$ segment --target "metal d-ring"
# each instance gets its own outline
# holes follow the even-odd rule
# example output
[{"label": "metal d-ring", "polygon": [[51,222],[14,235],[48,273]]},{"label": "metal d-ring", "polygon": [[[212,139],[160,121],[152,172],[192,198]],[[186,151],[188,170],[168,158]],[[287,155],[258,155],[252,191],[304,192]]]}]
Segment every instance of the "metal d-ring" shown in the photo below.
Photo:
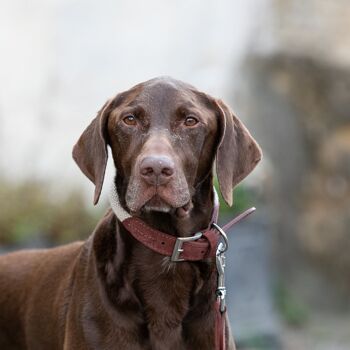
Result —
[{"label": "metal d-ring", "polygon": [[223,253],[227,251],[229,246],[228,239],[227,235],[226,234],[222,228],[218,225],[216,223],[212,223],[212,225],[219,233],[222,237],[224,242],[224,247],[220,249],[220,253]]}]

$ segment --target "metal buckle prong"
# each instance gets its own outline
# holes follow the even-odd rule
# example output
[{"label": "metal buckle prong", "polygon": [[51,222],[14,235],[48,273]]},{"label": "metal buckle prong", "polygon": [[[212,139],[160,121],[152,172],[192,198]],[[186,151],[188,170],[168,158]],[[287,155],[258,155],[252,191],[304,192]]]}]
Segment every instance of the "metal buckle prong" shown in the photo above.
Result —
[{"label": "metal buckle prong", "polygon": [[202,233],[200,231],[193,236],[189,237],[178,237],[176,240],[171,258],[172,263],[173,262],[178,262],[186,260],[182,258],[179,258],[180,254],[183,252],[183,248],[182,247],[185,242],[195,241],[202,237]]}]

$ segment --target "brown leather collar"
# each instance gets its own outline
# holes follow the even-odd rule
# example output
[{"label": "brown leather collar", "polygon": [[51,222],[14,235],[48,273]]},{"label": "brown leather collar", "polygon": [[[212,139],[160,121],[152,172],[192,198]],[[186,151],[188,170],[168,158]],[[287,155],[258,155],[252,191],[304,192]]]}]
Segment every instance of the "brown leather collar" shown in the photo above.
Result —
[{"label": "brown leather collar", "polygon": [[216,250],[220,235],[214,229],[210,229],[190,237],[176,237],[157,230],[147,225],[142,220],[132,217],[124,220],[122,223],[134,238],[150,249],[162,255],[171,257],[171,261],[198,261],[208,258],[215,257]]},{"label": "brown leather collar", "polygon": [[[218,210],[215,205],[213,212],[213,216],[211,222],[211,227],[190,237],[176,237],[157,230],[149,226],[140,219],[135,217],[130,217],[122,221],[123,225],[134,238],[150,249],[162,255],[171,257],[171,260],[175,262],[182,261],[197,261],[215,257],[217,247],[221,236],[219,232],[212,224],[216,223]],[[222,228],[224,232],[235,224],[253,212],[256,208],[250,208],[232,220]]]}]

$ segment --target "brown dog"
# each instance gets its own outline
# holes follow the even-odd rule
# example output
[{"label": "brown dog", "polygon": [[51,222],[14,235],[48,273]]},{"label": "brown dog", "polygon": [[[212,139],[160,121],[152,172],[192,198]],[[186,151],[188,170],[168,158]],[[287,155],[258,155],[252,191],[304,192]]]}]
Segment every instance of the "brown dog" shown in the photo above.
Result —
[{"label": "brown dog", "polygon": [[[213,259],[194,262],[173,262],[146,247],[131,236],[112,211],[108,211],[88,240],[52,249],[17,252],[0,257],[0,350],[20,349],[45,350],[113,349],[194,350],[214,349],[214,311],[212,307],[215,299],[215,265]],[[151,227],[175,236],[190,236],[208,226],[213,210],[213,163],[216,156],[217,173],[221,192],[227,203],[232,204],[231,192],[233,187],[251,172],[261,158],[261,151],[247,130],[224,103],[209,96],[184,83],[168,78],[158,78],[140,84],[108,101],[82,135],[73,150],[73,156],[82,171],[95,185],[94,204],[98,202],[103,182],[107,159],[107,144],[110,145],[116,169],[115,186],[122,208],[131,215],[140,218]],[[227,328],[228,350],[235,348]]]}]

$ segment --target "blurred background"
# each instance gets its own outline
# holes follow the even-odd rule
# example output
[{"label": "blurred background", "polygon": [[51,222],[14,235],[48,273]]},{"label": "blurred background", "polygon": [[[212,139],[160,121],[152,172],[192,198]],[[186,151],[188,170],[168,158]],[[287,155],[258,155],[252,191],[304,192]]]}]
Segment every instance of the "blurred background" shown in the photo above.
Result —
[{"label": "blurred background", "polygon": [[[19,248],[52,246],[88,237],[108,205],[106,199],[97,208],[92,205],[93,187],[70,158],[72,146],[107,98],[144,80],[161,75],[169,75],[189,83],[229,103],[247,126],[263,149],[264,159],[255,171],[234,191],[235,205],[232,210],[222,206],[221,219],[224,223],[235,213],[253,205],[258,207],[258,212],[230,232],[231,247],[228,256],[229,309],[232,326],[239,349],[320,349],[335,350],[350,349],[350,2],[346,0],[222,0],[132,1],[49,0],[0,0],[0,249],[2,253]],[[113,167],[109,167],[109,177],[113,176]]]}]

